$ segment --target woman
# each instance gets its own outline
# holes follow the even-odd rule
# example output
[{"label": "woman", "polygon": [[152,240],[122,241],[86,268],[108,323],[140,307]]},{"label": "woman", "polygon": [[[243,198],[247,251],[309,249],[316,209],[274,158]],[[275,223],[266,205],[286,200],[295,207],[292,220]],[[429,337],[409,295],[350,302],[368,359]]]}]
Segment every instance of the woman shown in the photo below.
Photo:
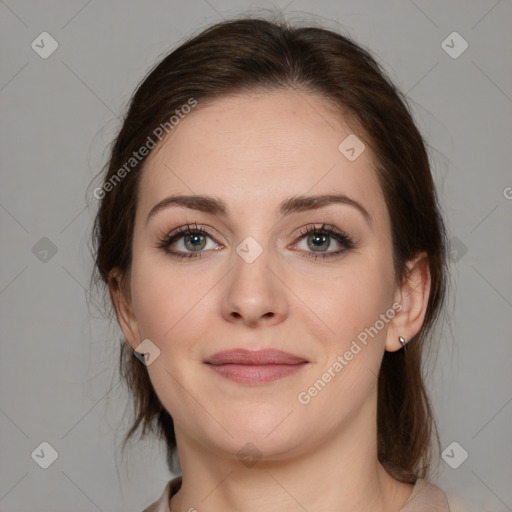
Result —
[{"label": "woman", "polygon": [[446,235],[424,143],[402,96],[368,52],[346,37],[317,27],[302,28],[260,19],[235,19],[212,26],[167,55],[139,84],[114,145],[102,184],[94,193],[101,201],[94,229],[97,274],[107,287],[123,334],[121,372],[133,394],[137,417],[124,442],[142,425],[142,435],[153,428],[166,442],[170,462],[177,450],[182,471],[146,511],[282,510],[404,512],[449,510],[445,492],[430,482],[432,449],[440,445],[422,373],[422,354],[433,342],[431,334],[444,304],[446,284]]}]

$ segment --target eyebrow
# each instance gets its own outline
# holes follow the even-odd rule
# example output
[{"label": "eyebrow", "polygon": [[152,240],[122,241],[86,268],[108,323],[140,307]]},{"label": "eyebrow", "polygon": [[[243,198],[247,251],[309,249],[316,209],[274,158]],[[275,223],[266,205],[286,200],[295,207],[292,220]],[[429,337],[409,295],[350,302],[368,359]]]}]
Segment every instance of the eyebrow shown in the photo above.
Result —
[{"label": "eyebrow", "polygon": [[[304,196],[294,196],[286,199],[279,205],[276,212],[283,216],[293,213],[318,209],[333,204],[340,204],[352,206],[362,214],[368,224],[372,225],[372,218],[364,206],[355,200],[344,194],[322,194],[324,195]],[[221,199],[205,195],[177,195],[167,197],[158,203],[152,208],[147,217],[146,224],[156,213],[173,206],[179,206],[220,216],[225,218],[229,213],[226,203]]]}]

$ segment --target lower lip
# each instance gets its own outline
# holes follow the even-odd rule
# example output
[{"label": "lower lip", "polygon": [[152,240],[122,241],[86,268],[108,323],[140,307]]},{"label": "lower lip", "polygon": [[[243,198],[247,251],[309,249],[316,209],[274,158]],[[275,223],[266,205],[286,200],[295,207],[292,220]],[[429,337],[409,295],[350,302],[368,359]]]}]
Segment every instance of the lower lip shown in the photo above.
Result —
[{"label": "lower lip", "polygon": [[277,380],[299,372],[308,362],[298,364],[293,365],[283,364],[259,365],[225,364],[221,365],[208,365],[211,369],[220,375],[228,379],[238,383],[255,384],[265,383]]}]

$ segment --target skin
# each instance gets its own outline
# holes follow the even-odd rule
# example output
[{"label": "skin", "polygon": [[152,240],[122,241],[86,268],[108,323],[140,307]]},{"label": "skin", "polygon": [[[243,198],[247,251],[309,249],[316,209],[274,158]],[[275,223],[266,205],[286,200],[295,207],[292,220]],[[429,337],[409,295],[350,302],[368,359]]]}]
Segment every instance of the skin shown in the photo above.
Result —
[{"label": "skin", "polygon": [[[409,262],[410,275],[398,284],[393,270],[390,219],[374,167],[375,161],[369,147],[354,161],[349,161],[337,147],[352,132],[323,100],[310,93],[285,90],[225,97],[195,108],[149,157],[140,183],[133,242],[133,266],[128,280],[114,270],[109,284],[120,325],[133,350],[147,338],[162,352],[147,369],[159,399],[173,417],[184,483],[171,502],[173,511],[265,510],[397,512],[409,497],[414,486],[394,480],[378,462],[376,440],[377,375],[384,352],[401,349],[400,335],[409,340],[421,329],[431,286],[425,253]],[[263,385],[237,384],[214,373],[203,361],[218,351],[239,347],[254,349],[271,347],[293,353],[310,361],[300,372]],[[403,307],[308,404],[301,404],[296,397],[324,374],[365,328],[371,326],[396,302]],[[158,246],[159,236],[189,223],[210,229],[201,258],[175,259]],[[372,218],[369,224],[355,207],[341,203],[281,216],[274,213],[279,203],[290,196],[344,192],[364,206]],[[355,247],[332,259],[307,258],[321,252],[299,232],[310,225],[320,228],[323,222],[342,230],[353,239]],[[161,210],[147,221],[148,213],[159,201],[173,194],[204,194],[225,200],[229,214],[225,217],[178,206]],[[247,236],[252,236],[264,251],[250,264],[235,251]],[[249,468],[236,454],[250,441],[261,458]],[[193,253],[182,236],[170,249]],[[327,239],[327,253],[344,249],[334,238]]]}]

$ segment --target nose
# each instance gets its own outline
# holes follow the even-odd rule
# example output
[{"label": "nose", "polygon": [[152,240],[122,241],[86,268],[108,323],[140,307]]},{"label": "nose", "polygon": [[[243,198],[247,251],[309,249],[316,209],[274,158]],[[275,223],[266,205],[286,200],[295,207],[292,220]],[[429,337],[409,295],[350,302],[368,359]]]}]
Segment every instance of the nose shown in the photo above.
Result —
[{"label": "nose", "polygon": [[233,266],[224,283],[222,306],[222,314],[225,320],[234,323],[240,323],[252,327],[256,327],[260,324],[265,325],[273,325],[282,322],[288,315],[288,307],[287,288],[282,279],[278,277],[280,273],[275,260],[271,256],[270,251],[265,250],[253,261],[244,258],[237,253],[233,253]]}]

